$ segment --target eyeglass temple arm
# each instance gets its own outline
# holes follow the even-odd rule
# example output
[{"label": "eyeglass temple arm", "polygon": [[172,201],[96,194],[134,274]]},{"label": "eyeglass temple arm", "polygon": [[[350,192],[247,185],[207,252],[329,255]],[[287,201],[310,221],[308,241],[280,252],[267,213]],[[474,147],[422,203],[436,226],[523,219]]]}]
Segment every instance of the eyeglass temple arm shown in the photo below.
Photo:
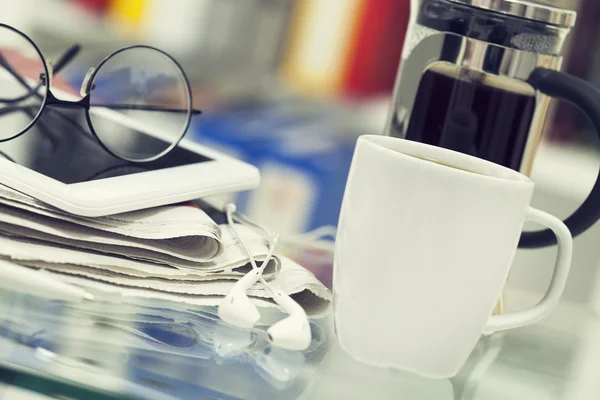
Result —
[{"label": "eyeglass temple arm", "polygon": [[[13,112],[18,112],[20,111],[25,113],[33,120],[35,116],[33,108],[37,108],[37,106],[33,105],[27,106],[12,106],[14,107],[0,109],[0,117],[6,114]],[[66,121],[75,127],[80,132],[85,132],[84,128],[74,119],[62,113],[55,110],[48,110],[51,111],[55,111],[55,115]],[[40,127],[43,132],[50,140],[53,146],[56,146],[56,142],[54,138],[53,131],[46,126],[42,120],[39,120]],[[89,136],[84,134],[83,136],[88,140],[92,140]],[[7,141],[5,140],[0,140],[0,142]]]},{"label": "eyeglass temple arm", "polygon": [[39,110],[39,105],[35,104],[31,104],[29,105],[20,105],[8,106],[1,108],[0,109],[0,117],[7,115],[5,114],[10,114],[14,112],[24,112],[26,113],[32,117],[32,120],[35,116],[35,111]]},{"label": "eyeglass temple arm", "polygon": [[[187,113],[188,109],[181,109],[167,108],[159,106],[148,105],[122,104],[95,104],[91,107],[100,107],[107,108],[115,110],[130,110],[151,111],[171,113]],[[191,115],[199,115],[203,113],[201,110],[195,109],[191,109]]]},{"label": "eyeglass temple arm", "polygon": [[34,107],[38,109],[39,109],[39,105],[15,105],[13,106],[7,106],[0,109],[0,116],[5,116],[6,114],[10,114],[14,112],[31,112]]},{"label": "eyeglass temple arm", "polygon": [[[13,67],[9,64],[0,51],[0,64],[23,86],[29,91],[18,98],[10,99],[0,99],[0,102],[9,103],[16,103],[27,99],[32,96],[36,96],[39,100],[43,98],[38,92],[41,86],[45,84],[45,82],[38,83],[35,87],[31,88],[20,74],[15,71]],[[80,44],[74,44],[61,55],[53,66],[54,73],[58,73],[72,61],[77,56],[81,49]]]},{"label": "eyeglass temple arm", "polygon": [[[11,106],[0,109],[0,116],[14,112],[19,112],[19,111],[23,112],[29,116],[32,120],[35,118],[35,110],[33,110],[34,107],[37,108],[40,106],[36,106],[30,105],[28,106]],[[0,140],[0,142],[3,142],[8,140]]]},{"label": "eyeglass temple arm", "polygon": [[74,44],[63,53],[57,60],[53,65],[53,69],[54,73],[58,73],[64,68],[78,55],[81,50],[81,46],[78,44]]},{"label": "eyeglass temple arm", "polygon": [[[21,111],[28,115],[31,119],[31,120],[35,119],[35,110],[33,110],[33,107],[37,108],[37,106],[14,106],[9,108],[9,112],[13,112]],[[40,121],[41,125],[41,129],[44,133],[50,139],[52,146],[56,146],[55,142],[52,138],[51,131],[49,131],[45,125]],[[0,109],[0,116],[6,114],[7,112],[3,112],[7,109],[5,108]],[[14,160],[3,153],[2,155],[9,159],[9,160],[14,162]],[[6,140],[0,140],[0,142],[8,141]],[[11,139],[7,139],[10,140],[13,138],[9,138]]]},{"label": "eyeglass temple arm", "polygon": [[[174,109],[164,108],[159,106],[143,105],[135,105],[113,104],[109,104],[105,105],[95,105],[92,107],[98,107],[109,108],[115,110],[131,110],[150,111],[172,113],[187,113],[187,110],[179,109]],[[33,109],[38,109],[40,105],[17,105],[13,106],[8,106],[0,109],[0,117],[13,112],[26,111],[36,111]],[[192,109],[191,111],[192,115],[197,115],[202,114],[202,110]]]}]

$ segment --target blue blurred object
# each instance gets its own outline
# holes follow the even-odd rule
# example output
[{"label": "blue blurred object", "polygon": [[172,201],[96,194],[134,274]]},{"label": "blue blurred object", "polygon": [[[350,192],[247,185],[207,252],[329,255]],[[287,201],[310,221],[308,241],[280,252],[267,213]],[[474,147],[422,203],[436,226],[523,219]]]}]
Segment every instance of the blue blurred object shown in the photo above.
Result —
[{"label": "blue blurred object", "polygon": [[239,210],[256,220],[283,234],[292,234],[308,231],[324,225],[337,225],[345,185],[357,137],[362,133],[353,127],[352,120],[347,111],[335,106],[302,99],[291,99],[272,103],[264,102],[229,108],[196,119],[187,137],[256,166],[261,170],[261,186],[252,192],[236,194],[230,199],[236,202]]}]

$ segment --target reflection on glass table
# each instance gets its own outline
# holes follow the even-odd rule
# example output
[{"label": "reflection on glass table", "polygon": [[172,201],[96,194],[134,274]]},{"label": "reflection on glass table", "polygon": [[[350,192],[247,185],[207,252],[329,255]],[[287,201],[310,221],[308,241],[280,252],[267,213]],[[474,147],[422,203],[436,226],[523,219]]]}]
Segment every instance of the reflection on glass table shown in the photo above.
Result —
[{"label": "reflection on glass table", "polygon": [[597,399],[600,392],[600,380],[596,378],[600,363],[600,318],[587,310],[564,301],[552,316],[542,324],[482,338],[461,372],[453,379],[433,380],[394,370],[375,368],[359,363],[343,352],[334,339],[331,318],[311,322],[314,339],[309,350],[303,353],[283,351],[268,346],[263,325],[250,331],[237,329],[219,322],[214,308],[188,310],[171,303],[148,301],[127,304],[115,299],[106,299],[73,306],[3,291],[0,298],[0,381],[28,390],[75,399],[333,399],[513,400],[578,400]]},{"label": "reflection on glass table", "polygon": [[[115,398],[209,398],[229,399],[256,398],[294,398],[299,395],[327,348],[328,328],[318,321],[311,322],[313,340],[309,349],[303,352],[288,351],[271,347],[268,343],[264,325],[248,331],[223,324],[216,316],[216,309],[208,307],[191,311],[166,303],[132,304],[102,300],[73,305],[39,299],[11,292],[3,292],[0,312],[0,363],[9,368],[22,368],[68,386],[82,387],[94,391],[108,392]],[[87,398],[68,393],[61,394],[72,398]],[[44,392],[48,386],[40,383],[39,390]]]}]

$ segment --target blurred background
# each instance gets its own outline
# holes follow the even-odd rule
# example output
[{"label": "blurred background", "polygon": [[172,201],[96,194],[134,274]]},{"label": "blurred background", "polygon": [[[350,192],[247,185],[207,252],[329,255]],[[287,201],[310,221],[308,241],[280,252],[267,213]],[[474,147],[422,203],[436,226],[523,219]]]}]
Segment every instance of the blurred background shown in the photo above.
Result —
[{"label": "blurred background", "polygon": [[[192,84],[195,107],[205,111],[204,115],[195,119],[186,136],[260,167],[262,178],[261,188],[251,192],[231,195],[242,211],[284,235],[305,232],[321,226],[337,224],[346,179],[356,139],[361,134],[379,134],[383,132],[410,12],[409,0],[0,0],[0,21],[13,26],[29,35],[48,58],[55,58],[76,41],[84,50],[60,75],[78,89],[89,67],[96,65],[114,50],[130,44],[148,44],[167,51],[181,63]],[[533,177],[537,184],[535,205],[559,216],[568,216],[588,194],[598,172],[599,148],[597,136],[582,113],[568,104],[556,104],[546,127],[543,146],[536,160]],[[565,54],[564,70],[600,86],[600,3],[596,0],[544,0],[548,4],[579,10],[579,22],[571,34]],[[592,238],[600,232],[595,229],[577,240],[576,263],[571,295],[579,301],[590,301],[594,297],[597,265],[600,256]],[[518,286],[543,290],[549,278],[553,249],[518,252],[517,264],[535,262],[549,266],[543,279],[531,268],[516,268],[513,274]],[[327,268],[321,279],[329,283],[332,272]]]},{"label": "blurred background", "polygon": [[[30,36],[48,57],[55,58],[76,41],[84,47],[82,53],[60,75],[78,89],[88,69],[118,48],[131,44],[150,44],[166,51],[179,60],[192,83],[195,107],[206,111],[200,118],[195,118],[187,137],[254,164],[261,170],[262,184],[256,191],[231,195],[243,212],[284,235],[305,232],[324,225],[336,225],[355,142],[359,135],[383,133],[409,16],[410,0],[0,0],[0,22],[12,25]],[[600,313],[600,247],[597,243],[600,233],[598,224],[575,240],[572,270],[562,304],[552,316],[538,325],[543,328],[559,365],[583,374],[568,391],[561,376],[548,375],[536,388],[537,398],[548,399],[556,392],[598,393],[596,374],[584,378],[585,371],[596,371],[600,364],[590,347],[598,347],[598,327],[573,324],[573,316],[585,313]],[[554,103],[532,174],[537,187],[532,205],[563,218],[571,214],[587,196],[597,176],[600,159],[598,136],[583,113],[568,104]],[[600,0],[537,0],[544,3],[579,11],[578,22],[568,39],[563,70],[600,87]],[[551,278],[556,249],[519,250],[505,292],[506,310],[526,309],[541,299]],[[516,346],[533,354],[530,360],[543,366],[551,360],[535,336],[524,336]],[[326,284],[331,285],[331,263],[316,256],[300,260]],[[525,370],[519,357],[494,385],[500,394],[508,383],[526,386],[525,382],[507,378],[518,368]],[[575,339],[574,332],[584,332],[583,339]]]}]

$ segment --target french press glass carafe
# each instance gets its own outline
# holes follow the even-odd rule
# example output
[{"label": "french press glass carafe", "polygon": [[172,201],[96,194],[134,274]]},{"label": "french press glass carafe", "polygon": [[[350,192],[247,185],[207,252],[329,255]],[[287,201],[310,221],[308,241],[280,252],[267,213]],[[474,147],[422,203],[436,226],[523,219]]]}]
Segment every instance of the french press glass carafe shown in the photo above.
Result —
[{"label": "french press glass carafe", "polygon": [[[386,134],[452,149],[486,159],[529,175],[541,137],[551,98],[563,99],[577,105],[589,116],[600,133],[600,91],[586,82],[558,71],[562,61],[561,52],[566,38],[576,19],[576,12],[519,0],[411,0],[411,17],[394,92],[392,109],[386,129]],[[597,180],[593,190],[578,210],[565,221],[574,236],[584,232],[600,218],[600,180]],[[520,247],[540,247],[556,244],[555,236],[549,231],[523,233]]]}]

